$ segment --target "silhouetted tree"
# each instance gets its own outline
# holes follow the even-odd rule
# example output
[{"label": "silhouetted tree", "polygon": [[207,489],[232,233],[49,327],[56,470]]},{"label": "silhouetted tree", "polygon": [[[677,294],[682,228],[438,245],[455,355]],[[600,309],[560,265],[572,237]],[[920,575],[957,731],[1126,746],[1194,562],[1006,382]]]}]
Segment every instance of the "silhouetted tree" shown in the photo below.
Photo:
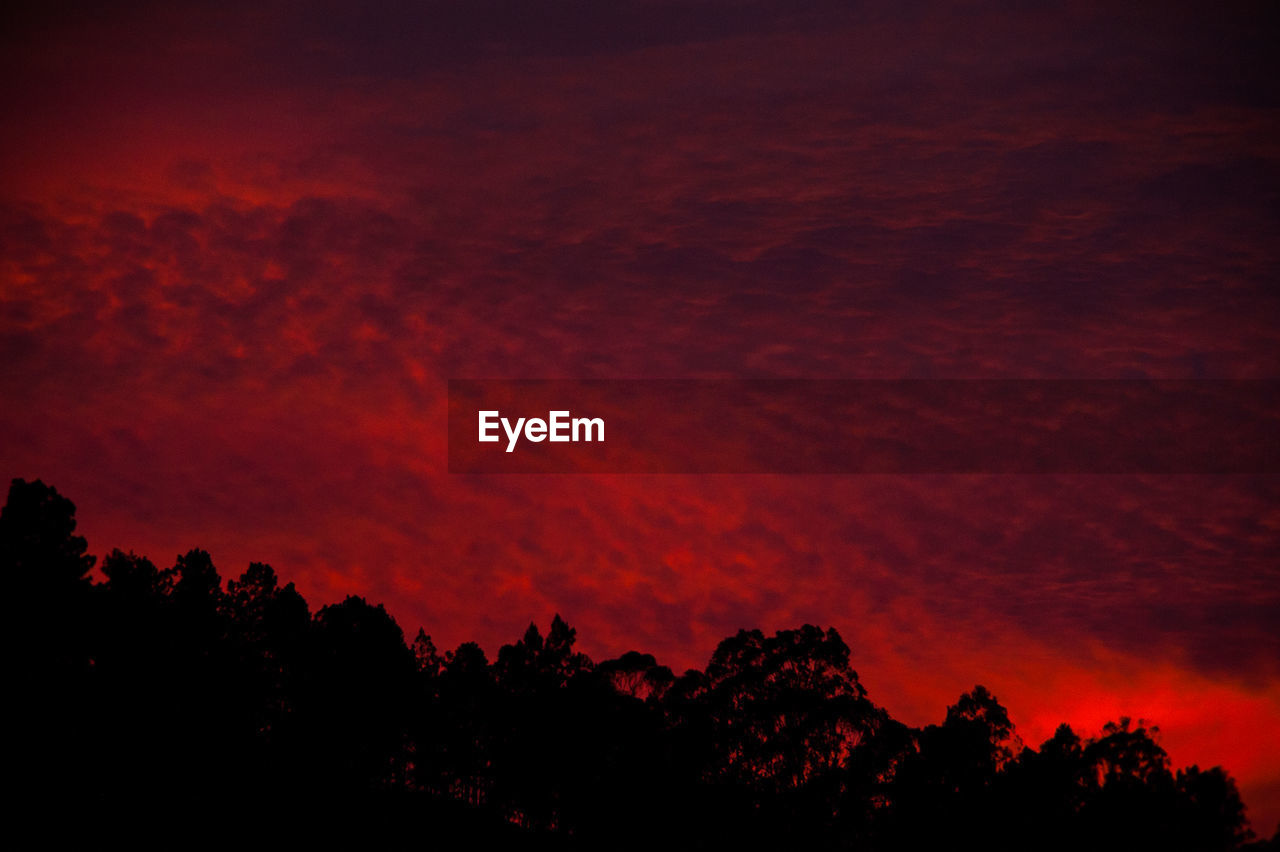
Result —
[{"label": "silhouetted tree", "polygon": [[4,629],[9,658],[10,724],[22,752],[8,758],[20,766],[27,783],[39,787],[73,783],[80,775],[73,767],[79,766],[90,743],[85,719],[92,709],[92,696],[86,690],[92,659],[94,592],[88,574],[94,563],[84,538],[76,535],[75,506],[50,486],[15,478],[11,483],[6,504],[0,512],[0,577],[6,585]]},{"label": "silhouetted tree", "polygon": [[886,832],[906,848],[926,848],[945,843],[948,837],[965,836],[982,830],[988,836],[1001,809],[999,775],[1010,760],[1014,733],[1006,710],[985,687],[978,685],[949,707],[943,725],[930,725],[915,734],[915,748],[904,756],[896,773],[891,794],[893,810]]},{"label": "silhouetted tree", "polygon": [[1040,834],[1044,836],[1046,849],[1079,849],[1085,842],[1078,834],[1078,813],[1083,806],[1087,783],[1082,741],[1069,726],[1063,724],[1038,749],[1024,748],[1014,765],[1010,766],[1003,788],[1005,805],[1008,809],[1008,834],[1016,839]]},{"label": "silhouetted tree", "polygon": [[596,674],[618,693],[642,700],[660,700],[675,681],[675,677],[670,668],[658,664],[653,655],[630,651],[616,659],[605,661],[596,666]]},{"label": "silhouetted tree", "polygon": [[[420,704],[412,723],[413,781],[416,786],[434,795],[459,800],[476,807],[489,806],[493,780],[491,757],[495,745],[494,714],[500,698],[486,655],[476,643],[469,642],[446,654],[430,683],[421,685]],[[417,660],[420,667],[424,658],[420,655]]]},{"label": "silhouetted tree", "polygon": [[296,717],[300,677],[305,668],[311,618],[306,602],[291,583],[280,587],[274,570],[267,564],[252,563],[238,580],[229,580],[223,602],[231,627],[231,639],[241,679],[230,712],[245,744],[238,759],[265,789],[281,789],[294,782],[298,760],[287,750],[291,742],[290,724]]},{"label": "silhouetted tree", "polygon": [[444,669],[446,661],[444,657],[439,654],[433,641],[423,628],[419,628],[419,631],[411,647],[417,668],[427,681],[432,681],[439,676]]},{"label": "silhouetted tree", "polygon": [[0,512],[0,572],[12,593],[33,597],[54,596],[62,603],[67,596],[89,587],[88,573],[95,563],[94,556],[86,555],[87,541],[74,533],[77,525],[73,503],[39,480],[30,483],[16,477],[11,483],[6,504]]},{"label": "silhouetted tree", "polygon": [[711,781],[746,794],[741,803],[729,805],[753,835],[812,842],[831,834],[847,768],[854,752],[881,729],[888,717],[871,703],[850,664],[848,648],[834,629],[824,630],[810,625],[766,636],[760,631],[743,631],[719,644],[706,670],[705,702],[714,752],[707,778]]},{"label": "silhouetted tree", "polygon": [[744,631],[720,643],[707,668],[707,699],[713,711],[719,754],[718,777],[756,787],[777,790],[798,788],[842,765],[856,747],[879,727],[884,716],[872,705],[849,662],[849,650],[834,629],[824,631],[809,625],[797,630],[780,631],[768,639],[759,631]]},{"label": "silhouetted tree", "polygon": [[405,777],[407,736],[416,665],[399,627],[382,605],[373,606],[358,596],[349,596],[341,603],[321,608],[313,619],[304,671],[298,687],[293,735],[301,737],[299,756],[308,768],[309,782],[327,790],[342,789],[365,791],[387,788]]},{"label": "silhouetted tree", "polygon": [[1179,800],[1179,837],[1187,847],[1212,852],[1235,849],[1252,838],[1253,834],[1246,826],[1244,805],[1239,796],[1234,780],[1219,766],[1204,771],[1193,765],[1177,772],[1175,781]]}]

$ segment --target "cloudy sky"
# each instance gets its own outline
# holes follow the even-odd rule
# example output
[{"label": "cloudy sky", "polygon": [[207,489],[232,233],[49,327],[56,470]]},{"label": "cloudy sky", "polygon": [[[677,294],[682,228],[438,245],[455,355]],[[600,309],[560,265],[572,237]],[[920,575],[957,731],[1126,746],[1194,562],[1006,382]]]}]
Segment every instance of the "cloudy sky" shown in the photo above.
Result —
[{"label": "cloudy sky", "polygon": [[1276,11],[1267,4],[1092,4],[670,0],[268,3],[52,4],[7,11],[0,29],[0,400],[0,472],[51,483],[75,502],[93,553],[129,548],[164,563],[193,546],[209,549],[225,577],[267,560],[316,607],[354,593],[384,602],[410,635],[422,624],[444,648],[476,638],[489,652],[561,612],[596,660],[640,648],[677,668],[703,665],[718,640],[742,627],[836,626],[874,700],[911,724],[938,721],[960,692],[981,681],[999,697],[1030,744],[1065,720],[1087,735],[1122,714],[1155,721],[1176,764],[1223,765],[1238,778],[1258,832],[1269,835],[1280,816],[1280,490],[1277,476],[461,476],[446,472],[448,378],[1037,378],[1280,379],[1280,92]]}]

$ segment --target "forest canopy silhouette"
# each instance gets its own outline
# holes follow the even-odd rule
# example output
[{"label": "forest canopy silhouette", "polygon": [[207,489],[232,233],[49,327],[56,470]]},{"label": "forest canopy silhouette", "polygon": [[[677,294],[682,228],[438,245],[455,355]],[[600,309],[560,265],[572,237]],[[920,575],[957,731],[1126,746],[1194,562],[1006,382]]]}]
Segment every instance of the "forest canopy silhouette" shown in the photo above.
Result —
[{"label": "forest canopy silhouette", "polygon": [[422,628],[410,642],[384,607],[354,596],[315,610],[267,564],[253,563],[237,578],[222,582],[209,554],[195,548],[164,569],[142,556],[113,549],[99,565],[76,530],[74,505],[50,486],[14,478],[0,520],[0,568],[9,582],[21,725],[31,749],[12,769],[32,790],[53,795],[146,801],[227,797],[271,803],[339,798],[376,808],[430,837],[452,835],[541,848],[734,848],[895,849],[942,848],[964,837],[988,849],[1276,849],[1278,840],[1254,843],[1233,778],[1220,767],[1173,769],[1153,726],[1123,717],[1085,738],[1065,725],[1037,748],[1021,743],[1005,707],[981,684],[959,697],[940,723],[915,729],[872,702],[852,665],[850,650],[835,629],[743,630],[721,641],[705,668],[677,674],[639,650],[597,663],[575,649],[576,631],[556,614],[545,634],[535,624],[490,660],[475,642],[442,653]]}]

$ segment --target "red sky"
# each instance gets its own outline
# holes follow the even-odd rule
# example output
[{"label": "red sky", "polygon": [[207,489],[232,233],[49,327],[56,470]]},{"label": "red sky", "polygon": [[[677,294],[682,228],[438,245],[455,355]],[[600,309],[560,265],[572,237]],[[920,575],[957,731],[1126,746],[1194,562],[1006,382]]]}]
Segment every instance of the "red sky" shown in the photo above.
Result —
[{"label": "red sky", "polygon": [[422,624],[443,647],[476,638],[489,652],[560,611],[596,660],[639,648],[677,668],[703,665],[718,640],[745,626],[773,631],[810,622],[839,628],[873,700],[911,724],[938,721],[960,692],[981,681],[1007,705],[1023,739],[1036,745],[1064,720],[1087,735],[1121,714],[1155,721],[1176,765],[1224,765],[1239,781],[1257,832],[1269,836],[1280,817],[1280,485],[1267,476],[450,476],[445,470],[447,378],[1280,378],[1280,69],[1272,55],[1276,14],[1260,3],[1185,10],[1162,2],[1046,10],[1027,4],[897,3],[866,11],[826,2],[489,2],[359,11],[346,4],[136,4],[99,12],[65,4],[9,13],[0,38],[5,131],[0,153],[0,472],[47,481],[75,501],[93,552],[129,548],[163,562],[196,545],[210,550],[225,577],[267,560],[316,607],[354,592],[385,603],[410,635]]}]

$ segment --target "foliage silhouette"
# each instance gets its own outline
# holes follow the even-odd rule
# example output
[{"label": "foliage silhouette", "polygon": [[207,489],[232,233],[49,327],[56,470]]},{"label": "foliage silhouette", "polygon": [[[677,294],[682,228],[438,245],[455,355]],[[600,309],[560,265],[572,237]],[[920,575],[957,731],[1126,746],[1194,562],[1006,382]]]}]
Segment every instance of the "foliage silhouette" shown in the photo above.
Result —
[{"label": "foliage silhouette", "polygon": [[[1122,718],[1086,741],[1065,725],[1038,748],[1022,746],[1006,709],[980,684],[961,696],[938,725],[911,729],[871,702],[838,632],[809,625],[772,634],[747,629],[719,643],[705,670],[676,675],[649,655],[634,651],[597,664],[575,649],[576,633],[557,613],[545,637],[535,624],[491,661],[474,642],[442,654],[422,629],[411,644],[386,609],[354,596],[312,612],[292,584],[281,586],[272,567],[256,562],[224,586],[208,553],[192,549],[164,570],[142,556],[115,550],[103,558],[97,582],[69,501],[42,483],[14,479],[0,521],[0,566],[17,598],[18,660],[19,730],[33,748],[13,766],[32,789],[58,796],[114,800],[155,815],[157,801],[237,801],[237,809],[279,807],[290,801],[331,801],[427,839],[527,848],[650,849],[794,848],[896,850],[979,844],[989,849],[1239,849],[1252,839],[1235,783],[1222,768],[1172,770],[1154,727]],[[1252,847],[1276,849],[1276,839]]]}]

